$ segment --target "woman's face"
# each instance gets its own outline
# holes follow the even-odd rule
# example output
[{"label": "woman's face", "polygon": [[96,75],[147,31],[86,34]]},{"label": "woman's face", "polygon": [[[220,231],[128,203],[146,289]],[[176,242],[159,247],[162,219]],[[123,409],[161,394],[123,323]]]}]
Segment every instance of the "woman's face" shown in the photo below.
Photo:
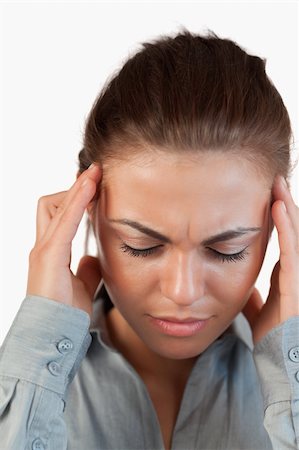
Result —
[{"label": "woman's face", "polygon": [[[252,291],[263,261],[272,224],[270,217],[271,182],[253,170],[248,162],[220,153],[183,156],[156,152],[151,159],[141,154],[129,162],[118,161],[105,169],[105,187],[101,191],[94,219],[103,278],[107,291],[125,325],[139,337],[148,348],[162,356],[175,359],[191,358],[199,354],[221,335],[243,308]],[[189,319],[189,323],[173,323]]]}]

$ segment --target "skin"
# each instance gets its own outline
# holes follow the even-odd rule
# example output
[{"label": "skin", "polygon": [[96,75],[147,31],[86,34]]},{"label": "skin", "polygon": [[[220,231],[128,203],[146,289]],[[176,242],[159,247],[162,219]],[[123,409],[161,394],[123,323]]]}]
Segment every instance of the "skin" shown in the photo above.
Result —
[{"label": "skin", "polygon": [[[174,262],[173,273],[181,267],[181,274],[172,285],[173,294],[180,294],[184,278],[188,281],[188,285],[192,289],[184,289],[183,295],[188,304],[188,295],[195,293],[192,268],[197,265],[205,268],[203,272],[197,271],[200,278],[199,287],[207,286],[207,274],[213,274],[215,278],[221,277],[222,270],[233,271],[238,274],[238,284],[234,283],[235,292],[230,292],[235,298],[236,290],[240,289],[241,296],[237,298],[240,303],[236,309],[238,311],[249,295],[248,301],[243,310],[252,328],[254,343],[258,342],[274,327],[282,323],[289,318],[299,315],[298,271],[299,267],[299,227],[298,208],[295,204],[290,191],[283,177],[277,175],[272,182],[272,191],[273,203],[271,207],[271,218],[277,230],[280,250],[279,260],[273,270],[269,295],[264,303],[256,289],[252,287],[260,267],[267,241],[265,231],[260,235],[258,244],[254,244],[258,258],[258,262],[250,264],[244,290],[240,283],[244,271],[237,268],[245,264],[245,260],[225,267],[224,263],[219,265],[207,260],[203,253],[204,249],[199,244],[213,228],[231,225],[227,222],[238,219],[237,211],[243,208],[248,220],[258,219],[263,222],[266,212],[266,193],[269,188],[260,175],[249,169],[248,163],[240,164],[239,170],[247,173],[241,184],[251,177],[252,182],[245,193],[244,202],[240,200],[240,185],[235,184],[235,189],[221,197],[224,182],[231,180],[220,168],[218,159],[218,177],[215,176],[216,167],[214,164],[211,174],[214,184],[210,183],[210,176],[205,186],[200,186],[202,195],[199,199],[203,208],[210,213],[207,217],[190,207],[189,190],[184,197],[184,187],[188,186],[189,171],[187,185],[177,182],[178,177],[173,181],[167,195],[166,173],[170,173],[169,165],[148,191],[149,195],[156,193],[147,225],[162,226],[164,221],[169,230],[163,229],[164,234],[172,233],[172,248],[158,258],[160,266],[166,258],[172,258]],[[42,296],[85,310],[91,317],[92,311],[92,298],[102,276],[99,258],[84,256],[80,261],[76,275],[70,271],[71,253],[71,246],[84,212],[86,208],[92,221],[98,188],[102,177],[102,169],[95,163],[90,168],[80,175],[68,191],[64,191],[39,198],[37,213],[36,241],[29,255],[29,266],[27,288],[26,294]],[[123,182],[120,193],[130,193],[123,189],[128,185],[132,191],[133,181],[128,184],[139,165],[138,176],[145,182],[152,181],[151,161],[145,161],[143,156],[139,162],[135,160],[134,172],[130,170],[130,178],[122,172]],[[118,255],[119,248],[109,252],[100,249],[104,275],[108,289],[112,282],[107,275],[107,268],[113,253]],[[110,165],[110,182],[115,182],[109,186],[109,178],[106,174],[107,197],[113,186],[119,190],[115,177],[117,167],[125,169],[125,163],[117,161],[114,168]],[[216,182],[222,184],[218,192],[222,205],[212,208],[208,202],[215,193]],[[166,299],[169,306],[176,302],[170,303],[171,291],[165,293],[165,272],[160,272],[164,279],[163,296],[157,306],[166,307]],[[136,264],[139,259],[129,259],[129,254],[119,254],[118,265],[124,256],[128,257],[125,265],[129,271],[132,264]],[[246,201],[250,197],[252,192],[259,203],[258,211]],[[203,294],[205,313],[215,313],[208,310],[212,298]],[[178,175],[178,171],[190,163],[190,159],[184,164],[172,166],[172,174]],[[189,306],[179,305],[175,309],[160,311],[164,313],[174,313]],[[150,260],[144,260],[145,266],[139,265],[136,270],[140,273],[142,267],[156,266]],[[149,215],[141,198],[139,203],[134,202],[131,206],[143,207],[144,213]],[[163,209],[159,214],[158,203],[168,210],[167,219]],[[177,229],[173,227],[179,216],[182,221]],[[104,213],[107,209],[104,198],[101,207]],[[171,287],[171,270],[166,287]],[[198,252],[192,252],[192,246],[199,245]],[[189,208],[191,213],[191,217],[180,214],[188,212]],[[153,223],[153,213],[157,216],[157,223]],[[138,190],[134,188],[133,194],[138,197]],[[225,327],[226,318],[218,331]],[[118,301],[117,296],[112,295],[114,302]],[[169,203],[177,207],[168,209]],[[222,158],[222,170],[226,161]],[[260,192],[256,192],[256,186],[260,186]],[[205,217],[205,226],[200,218]],[[146,169],[142,178],[142,167]],[[218,221],[211,223],[210,217]],[[193,165],[200,171],[200,165]],[[94,222],[95,229],[99,222]],[[265,238],[263,245],[261,236]],[[124,208],[124,202],[119,206]],[[198,178],[193,181],[199,183]],[[205,169],[208,163],[206,158]],[[254,212],[254,217],[249,216]],[[224,214],[221,219],[220,213]],[[195,232],[197,226],[199,231]],[[204,193],[208,190],[208,195]]]},{"label": "skin", "polygon": [[[186,382],[197,357],[224,332],[239,312],[243,311],[251,327],[254,344],[259,342],[268,332],[288,319],[299,315],[298,275],[299,271],[299,214],[290,192],[282,177],[269,180],[244,161],[230,158],[220,153],[186,157],[155,153],[153,160],[141,154],[128,162],[116,160],[103,168],[96,164],[79,176],[69,190],[42,197],[38,204],[36,241],[29,258],[27,295],[43,296],[82,310],[91,316],[94,293],[102,277],[115,307],[108,313],[107,324],[113,342],[143,378],[157,412],[165,447],[170,449],[172,433]],[[154,328],[149,320],[150,316],[211,316],[206,327],[198,333],[187,337],[169,336]],[[72,243],[85,210],[89,213],[96,234],[99,252],[98,257],[85,256],[81,259],[76,275],[70,269]],[[268,297],[264,303],[254,285],[262,264],[273,225],[277,228],[280,251],[279,261],[274,265]],[[211,236],[240,226],[245,227],[260,227],[259,231],[248,233],[230,240],[205,243]],[[129,226],[111,221],[124,218],[138,222],[167,236],[167,242],[146,235]],[[123,242],[135,248],[159,247],[156,252],[146,257],[135,257],[122,250]],[[242,251],[246,247],[245,258],[232,262],[215,259],[215,251],[228,254]]]},{"label": "skin", "polygon": [[[226,330],[236,316],[244,307],[253,291],[255,282],[262,265],[272,225],[270,216],[271,182],[261,176],[249,163],[221,154],[190,156],[156,153],[153,159],[141,154],[132,161],[111,165],[107,171],[104,188],[101,192],[93,222],[96,234],[102,275],[107,290],[115,307],[109,315],[109,329],[114,343],[136,367],[140,366],[138,355],[142,354],[143,370],[155,369],[172,377],[184,367],[191,367],[195,357],[201,353]],[[166,335],[155,328],[149,319],[149,315],[156,317],[211,317],[205,329],[193,336],[183,337]],[[202,242],[212,236],[239,227],[258,227],[261,231],[251,231],[234,238],[205,246]],[[135,221],[167,237],[170,242],[164,242],[126,224],[111,222],[120,219]],[[124,243],[136,249],[157,248],[150,256],[133,256],[120,248]],[[235,254],[246,248],[244,259],[231,262],[216,258],[214,251],[226,254]]]}]

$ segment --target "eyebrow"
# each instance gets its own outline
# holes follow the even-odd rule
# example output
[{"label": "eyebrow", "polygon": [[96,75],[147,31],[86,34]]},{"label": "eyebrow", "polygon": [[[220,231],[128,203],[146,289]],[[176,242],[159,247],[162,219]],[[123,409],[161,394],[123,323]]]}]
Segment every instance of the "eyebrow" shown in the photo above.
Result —
[{"label": "eyebrow", "polygon": [[[216,243],[225,241],[233,239],[248,233],[253,232],[261,231],[262,227],[238,227],[233,230],[228,230],[224,232],[212,236],[202,242],[203,245],[211,245]],[[124,225],[129,226],[149,236],[161,241],[165,243],[171,243],[171,240],[167,237],[156,231],[146,226],[134,221],[127,219],[109,219],[109,222],[118,223]]]}]

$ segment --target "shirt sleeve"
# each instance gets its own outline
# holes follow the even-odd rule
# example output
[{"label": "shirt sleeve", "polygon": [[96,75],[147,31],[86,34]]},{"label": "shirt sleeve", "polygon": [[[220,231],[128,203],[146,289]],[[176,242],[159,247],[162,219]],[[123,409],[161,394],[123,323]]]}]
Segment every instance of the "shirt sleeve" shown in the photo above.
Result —
[{"label": "shirt sleeve", "polygon": [[299,449],[299,315],[289,319],[272,330],[259,342],[255,346],[253,352],[255,363],[260,380],[264,404],[264,425],[269,435],[274,450]]},{"label": "shirt sleeve", "polygon": [[84,357],[91,342],[91,336],[89,332],[90,317],[85,311],[44,297],[34,296],[27,296],[23,301],[11,327],[0,350],[0,426],[1,448],[12,450],[32,449],[63,450],[67,448],[67,432],[63,417],[67,389],[74,377]]}]

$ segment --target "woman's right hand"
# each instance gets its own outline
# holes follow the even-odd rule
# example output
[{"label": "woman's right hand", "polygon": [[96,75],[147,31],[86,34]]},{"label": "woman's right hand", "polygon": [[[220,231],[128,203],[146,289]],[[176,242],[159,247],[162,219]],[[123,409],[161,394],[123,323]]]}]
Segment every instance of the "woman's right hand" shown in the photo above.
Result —
[{"label": "woman's right hand", "polygon": [[79,308],[85,311],[91,316],[93,295],[101,279],[101,273],[98,259],[91,256],[85,256],[81,259],[76,276],[70,269],[72,243],[85,210],[94,197],[97,190],[97,186],[101,178],[101,171],[99,165],[92,165],[89,169],[83,172],[69,190],[41,197],[38,201],[36,231],[36,240],[33,248],[30,253],[27,289],[26,295],[34,295],[47,297],[62,303]]}]

